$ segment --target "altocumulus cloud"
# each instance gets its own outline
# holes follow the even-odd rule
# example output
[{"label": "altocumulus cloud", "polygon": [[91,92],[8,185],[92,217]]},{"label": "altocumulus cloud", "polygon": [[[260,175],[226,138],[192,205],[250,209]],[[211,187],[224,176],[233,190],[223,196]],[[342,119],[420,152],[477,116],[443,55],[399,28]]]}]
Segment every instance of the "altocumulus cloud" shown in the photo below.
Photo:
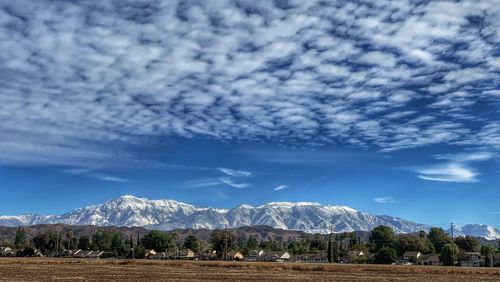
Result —
[{"label": "altocumulus cloud", "polygon": [[[499,6],[493,1],[397,1],[375,0],[356,3],[345,1],[80,1],[19,0],[0,2],[0,126],[0,161],[11,163],[45,163],[92,167],[98,159],[101,166],[134,162],[138,158],[126,148],[160,136],[189,138],[200,137],[224,140],[266,140],[310,145],[343,145],[392,151],[435,144],[448,144],[477,147],[496,152],[500,149],[500,123],[493,113],[499,104],[498,86],[500,66],[498,55],[500,46]],[[445,179],[452,174],[464,180],[475,180],[473,172],[467,173],[461,168],[449,166],[421,174],[426,178]]]}]

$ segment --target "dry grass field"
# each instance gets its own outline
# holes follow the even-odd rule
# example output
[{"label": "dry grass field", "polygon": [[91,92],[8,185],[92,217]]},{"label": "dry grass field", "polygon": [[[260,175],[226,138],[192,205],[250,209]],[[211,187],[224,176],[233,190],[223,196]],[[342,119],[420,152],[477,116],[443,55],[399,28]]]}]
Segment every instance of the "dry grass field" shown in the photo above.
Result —
[{"label": "dry grass field", "polygon": [[0,281],[147,281],[255,281],[399,281],[500,281],[500,269],[444,267],[394,266],[323,264],[271,263],[179,261],[117,260],[39,259],[1,258],[0,263]]}]

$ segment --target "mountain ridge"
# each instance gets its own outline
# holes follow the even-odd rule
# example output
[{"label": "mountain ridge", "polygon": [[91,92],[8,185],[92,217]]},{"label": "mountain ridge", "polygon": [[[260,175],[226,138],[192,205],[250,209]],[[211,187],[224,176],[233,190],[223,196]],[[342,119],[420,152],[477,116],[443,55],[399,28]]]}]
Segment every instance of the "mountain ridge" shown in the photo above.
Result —
[{"label": "mountain ridge", "polygon": [[[64,223],[62,224],[81,225],[143,227],[150,229],[169,230],[191,228],[197,229],[201,228],[214,229],[229,227],[233,228],[245,226],[265,225],[286,230],[297,230],[309,233],[328,233],[331,229],[335,232],[368,231],[379,225],[386,225],[392,227],[396,233],[411,233],[430,229],[429,225],[418,223],[387,215],[374,215],[345,206],[333,206],[310,202],[272,202],[257,206],[243,204],[230,209],[221,209],[210,207],[201,207],[169,199],[165,200],[151,200],[130,195],[124,195],[100,204],[74,209],[60,215],[48,215],[28,214],[16,216],[0,216],[0,225],[9,226]],[[455,234],[472,235],[492,239],[500,239],[500,231],[492,226],[471,224],[454,229]]]}]

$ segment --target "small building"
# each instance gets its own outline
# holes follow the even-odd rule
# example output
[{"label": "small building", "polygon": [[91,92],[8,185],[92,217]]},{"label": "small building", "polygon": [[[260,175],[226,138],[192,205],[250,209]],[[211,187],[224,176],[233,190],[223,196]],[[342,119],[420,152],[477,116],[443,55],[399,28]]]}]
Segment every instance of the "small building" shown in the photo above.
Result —
[{"label": "small building", "polygon": [[232,251],[227,254],[228,255],[228,259],[237,261],[241,261],[244,260],[244,257],[242,253],[238,251]]},{"label": "small building", "polygon": [[76,251],[73,255],[74,258],[88,258],[94,251],[85,250],[87,251],[81,250]]},{"label": "small building", "polygon": [[76,258],[91,258],[96,259],[101,258],[104,253],[103,251],[91,251],[89,250],[85,251],[81,250],[77,250],[73,253],[73,257]]},{"label": "small building", "polygon": [[289,261],[291,257],[289,253],[286,251],[280,251],[278,252],[271,252],[267,253],[258,260],[261,261],[269,261],[280,262]]},{"label": "small building", "polygon": [[40,250],[38,249],[34,249],[34,253],[33,253],[32,257],[44,257],[44,256]]},{"label": "small building", "polygon": [[353,250],[352,251],[348,251],[346,255],[341,258],[341,262],[346,263],[354,263],[358,262],[363,259],[367,260],[364,258],[365,254],[363,251],[359,251]]},{"label": "small building", "polygon": [[403,260],[406,260],[410,262],[417,262],[420,257],[422,256],[422,253],[418,251],[407,251],[403,253]]},{"label": "small building", "polygon": [[478,252],[464,252],[460,254],[459,259],[459,264],[460,266],[473,267],[478,267],[484,264],[484,260],[481,258],[481,254]]},{"label": "small building", "polygon": [[195,255],[193,251],[189,249],[181,249],[177,254],[177,259],[194,259]]},{"label": "small building", "polygon": [[103,256],[105,252],[101,251],[95,251],[91,253],[86,257],[89,258],[94,259],[98,259],[102,257]]},{"label": "small building", "polygon": [[155,252],[155,254],[153,255],[151,255],[147,258],[150,259],[163,260],[168,258],[168,256],[166,252]]},{"label": "small building", "polygon": [[441,265],[441,260],[440,262],[439,254],[431,254],[429,255],[424,255],[420,256],[416,263],[419,265],[428,265],[437,266]]},{"label": "small building", "polygon": [[312,253],[300,255],[293,258],[292,259],[293,261],[298,262],[303,262],[320,263],[324,263],[328,262],[328,257],[326,252],[321,252],[319,253]]},{"label": "small building", "polygon": [[198,258],[200,260],[216,260],[218,259],[216,251],[208,251],[199,255]]},{"label": "small building", "polygon": [[0,256],[7,257],[12,257],[16,255],[15,250],[11,249],[13,248],[7,247],[0,247]]},{"label": "small building", "polygon": [[152,256],[156,255],[156,251],[152,249],[146,249],[144,255],[145,258],[147,259],[151,258],[149,257]]},{"label": "small building", "polygon": [[73,257],[75,253],[79,252],[80,251],[82,250],[80,249],[74,249],[70,250],[64,250],[61,254],[62,257]]},{"label": "small building", "polygon": [[250,250],[246,256],[245,259],[247,261],[256,261],[266,253],[262,250]]}]

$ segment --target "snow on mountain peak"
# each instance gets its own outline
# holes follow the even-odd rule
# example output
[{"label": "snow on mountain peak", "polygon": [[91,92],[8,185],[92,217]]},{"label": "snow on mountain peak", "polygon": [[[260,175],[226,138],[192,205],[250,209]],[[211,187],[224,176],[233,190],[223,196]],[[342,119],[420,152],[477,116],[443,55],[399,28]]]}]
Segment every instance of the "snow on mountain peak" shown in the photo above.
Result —
[{"label": "snow on mountain peak", "polygon": [[257,207],[259,208],[268,207],[276,207],[289,208],[301,206],[321,206],[321,204],[314,202],[270,202],[263,205]]},{"label": "snow on mountain peak", "polygon": [[[323,205],[313,202],[272,202],[258,206],[243,204],[237,207],[229,209],[224,209],[209,207],[200,207],[173,200],[151,200],[130,195],[124,195],[99,204],[76,209],[61,215],[42,216],[38,215],[0,216],[0,225],[12,226],[42,224],[63,223],[76,225],[123,226],[140,226],[152,229],[169,230],[179,228],[206,228],[213,229],[218,228],[262,225],[291,230],[299,230],[311,233],[328,233],[332,228],[334,232],[369,231],[380,225],[390,226],[397,233],[410,233],[422,230],[428,230],[430,226],[390,216],[377,215],[361,212],[346,206],[337,206]],[[490,239],[500,239],[500,230],[487,225],[469,224],[455,230],[457,235],[462,234],[483,237]]]}]

